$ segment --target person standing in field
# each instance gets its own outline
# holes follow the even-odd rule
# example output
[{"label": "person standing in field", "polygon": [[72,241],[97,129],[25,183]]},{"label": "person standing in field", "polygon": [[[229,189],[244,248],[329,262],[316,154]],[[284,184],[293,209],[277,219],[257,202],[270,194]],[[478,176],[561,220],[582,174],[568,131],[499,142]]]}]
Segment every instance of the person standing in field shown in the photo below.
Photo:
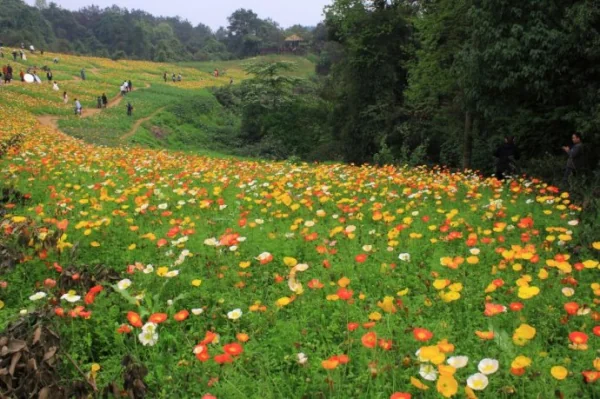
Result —
[{"label": "person standing in field", "polygon": [[567,187],[569,183],[571,176],[574,176],[581,172],[584,167],[585,160],[584,153],[584,147],[582,141],[582,137],[580,133],[575,132],[572,136],[573,147],[563,146],[562,149],[568,154],[568,158],[562,183],[563,183],[563,187]]},{"label": "person standing in field", "polygon": [[75,115],[77,115],[81,116],[82,112],[82,106],[78,99],[75,99]]},{"label": "person standing in field", "polygon": [[133,106],[128,102],[126,107],[127,111],[127,115],[130,116],[132,116]]},{"label": "person standing in field", "polygon": [[7,72],[5,78],[5,84],[6,82],[10,83],[12,79],[13,73],[13,69],[9,63],[7,66]]},{"label": "person standing in field", "polygon": [[167,81],[167,72],[164,72],[163,77],[165,84]]},{"label": "person standing in field", "polygon": [[128,90],[129,92],[133,91],[133,85],[131,80],[128,80]]},{"label": "person standing in field", "polygon": [[55,91],[59,91],[59,87],[56,81],[53,84],[53,90]]},{"label": "person standing in field", "polygon": [[85,81],[86,79],[86,75],[85,70],[83,67],[80,72],[81,78],[81,79]]},{"label": "person standing in field", "polygon": [[66,91],[64,91],[63,96],[63,102],[66,106],[68,103],[68,95]]},{"label": "person standing in field", "polygon": [[514,168],[514,161],[519,159],[520,155],[517,147],[514,142],[514,136],[507,136],[504,140],[504,144],[498,147],[494,153],[494,157],[498,158],[497,159],[496,164],[496,178],[499,180],[504,180],[506,172],[511,172]]},{"label": "person standing in field", "polygon": [[17,60],[17,54],[18,54],[16,50],[13,50],[12,53],[14,62],[15,61]]},{"label": "person standing in field", "polygon": [[49,69],[46,75],[49,82],[51,82],[53,77],[52,71],[50,70]]},{"label": "person standing in field", "polygon": [[104,108],[107,108],[108,102],[108,101],[107,97],[105,93],[103,93],[102,96],[102,103]]},{"label": "person standing in field", "polygon": [[25,72],[24,74],[23,70],[20,70],[20,74],[19,74],[21,82],[25,82],[24,75],[25,77]]},{"label": "person standing in field", "polygon": [[97,108],[100,109],[102,108],[102,100],[101,96],[98,96],[97,99]]},{"label": "person standing in field", "polygon": [[172,77],[172,81],[175,82],[176,80],[176,76],[173,72]]}]

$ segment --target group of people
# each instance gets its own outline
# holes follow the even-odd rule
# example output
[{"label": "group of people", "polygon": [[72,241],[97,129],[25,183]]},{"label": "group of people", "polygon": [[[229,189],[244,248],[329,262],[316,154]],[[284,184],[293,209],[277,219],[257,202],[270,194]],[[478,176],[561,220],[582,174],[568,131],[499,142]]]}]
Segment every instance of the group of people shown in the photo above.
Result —
[{"label": "group of people", "polygon": [[[172,82],[181,82],[182,80],[182,76],[180,72],[176,77],[175,73],[172,73],[172,78],[171,76]],[[165,83],[166,83],[168,79],[168,75],[167,72],[164,72],[163,77]]]},{"label": "group of people", "polygon": [[[508,175],[515,174],[517,171],[516,163],[520,158],[520,152],[516,145],[514,136],[506,136],[503,144],[497,148],[493,155],[496,159],[496,171],[495,176],[498,180],[502,180]],[[562,149],[568,156],[567,162],[564,171],[562,182],[563,187],[567,187],[571,178],[582,172],[585,167],[586,162],[584,148],[581,134],[576,132],[571,135],[573,146],[563,146]]]},{"label": "group of people", "polygon": [[121,86],[120,87],[120,91],[122,96],[124,96],[128,93],[132,91],[133,91],[133,85],[131,80],[125,80]]}]

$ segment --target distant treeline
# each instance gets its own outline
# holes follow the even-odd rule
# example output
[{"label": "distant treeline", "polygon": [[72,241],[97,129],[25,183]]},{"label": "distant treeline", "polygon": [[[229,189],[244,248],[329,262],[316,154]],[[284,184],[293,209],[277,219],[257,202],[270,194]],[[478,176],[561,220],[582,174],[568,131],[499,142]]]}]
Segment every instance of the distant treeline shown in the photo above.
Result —
[{"label": "distant treeline", "polygon": [[35,8],[19,0],[0,0],[0,41],[6,46],[33,45],[37,48],[59,52],[107,57],[115,59],[126,58],[158,61],[201,60],[217,60],[239,58],[260,54],[262,49],[286,49],[285,38],[293,34],[301,36],[304,41],[300,44],[304,48],[315,48],[326,38],[325,26],[305,27],[297,25],[285,30],[271,19],[261,19],[252,10],[239,9],[228,18],[229,25],[214,32],[207,26],[201,23],[195,26],[179,17],[157,17],[140,10],[130,10],[116,6],[102,9],[96,6],[89,6],[76,11],[65,10],[54,3],[47,4],[45,0],[37,0]]}]

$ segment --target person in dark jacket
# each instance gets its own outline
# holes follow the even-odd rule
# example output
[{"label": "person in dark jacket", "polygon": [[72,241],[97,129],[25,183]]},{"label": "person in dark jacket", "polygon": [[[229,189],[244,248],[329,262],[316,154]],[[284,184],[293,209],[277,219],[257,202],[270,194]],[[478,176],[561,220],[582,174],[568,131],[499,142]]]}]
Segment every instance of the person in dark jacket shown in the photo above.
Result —
[{"label": "person in dark jacket", "polygon": [[584,168],[585,161],[584,152],[584,147],[582,142],[582,138],[581,134],[576,132],[577,133],[573,133],[572,138],[573,146],[570,147],[566,146],[562,147],[563,151],[564,151],[568,154],[568,158],[563,179],[563,186],[567,187],[569,180],[571,176],[575,175]]},{"label": "person in dark jacket", "polygon": [[105,93],[103,93],[102,96],[102,102],[103,108],[107,108],[108,103],[108,99]]},{"label": "person in dark jacket", "polygon": [[53,74],[52,74],[51,70],[48,70],[48,71],[46,75],[49,82],[51,82],[53,78]]},{"label": "person in dark jacket", "polygon": [[496,164],[496,171],[495,175],[498,180],[503,180],[506,172],[511,172],[514,168],[514,161],[520,159],[520,154],[518,149],[514,142],[514,136],[506,136],[504,142],[505,143],[498,147],[494,153],[494,155],[497,159]]},{"label": "person in dark jacket", "polygon": [[126,107],[127,111],[127,115],[129,116],[132,116],[133,106],[129,103],[128,102]]}]

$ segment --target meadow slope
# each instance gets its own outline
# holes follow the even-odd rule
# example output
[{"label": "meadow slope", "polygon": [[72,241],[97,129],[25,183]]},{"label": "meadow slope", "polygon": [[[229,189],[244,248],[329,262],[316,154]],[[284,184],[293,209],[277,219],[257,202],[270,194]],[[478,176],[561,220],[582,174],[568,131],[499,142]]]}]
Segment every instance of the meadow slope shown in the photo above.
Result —
[{"label": "meadow slope", "polygon": [[[206,70],[139,62],[62,56],[57,81],[89,107],[100,92],[112,93],[123,78],[131,78],[138,89],[131,98],[155,90],[152,100],[141,96],[136,118],[122,125],[109,116],[113,108],[79,120],[45,84],[22,86],[18,83],[0,88],[0,179],[3,191],[0,206],[0,250],[19,262],[0,262],[0,325],[3,329],[21,320],[32,329],[40,322],[60,335],[60,351],[39,365],[55,364],[58,377],[36,387],[55,393],[85,379],[76,389],[142,392],[148,397],[216,398],[468,398],[598,397],[600,372],[600,283],[598,276],[600,241],[589,247],[578,246],[578,221],[581,209],[570,202],[568,194],[537,180],[524,178],[504,183],[469,172],[455,174],[441,168],[432,169],[273,162],[199,156],[191,153],[123,146],[120,138],[141,118],[148,117],[182,92],[230,82],[228,76],[216,81]],[[8,371],[12,353],[0,357],[0,388],[10,396],[9,387],[28,367],[17,368],[14,379]],[[159,83],[163,70],[181,70],[186,80],[177,88]],[[38,121],[40,115],[57,115],[60,131]],[[131,388],[132,360],[148,371],[135,374],[138,384]],[[89,79],[83,82],[74,79],[85,65]],[[242,79],[241,71],[230,67],[229,72]]]}]

